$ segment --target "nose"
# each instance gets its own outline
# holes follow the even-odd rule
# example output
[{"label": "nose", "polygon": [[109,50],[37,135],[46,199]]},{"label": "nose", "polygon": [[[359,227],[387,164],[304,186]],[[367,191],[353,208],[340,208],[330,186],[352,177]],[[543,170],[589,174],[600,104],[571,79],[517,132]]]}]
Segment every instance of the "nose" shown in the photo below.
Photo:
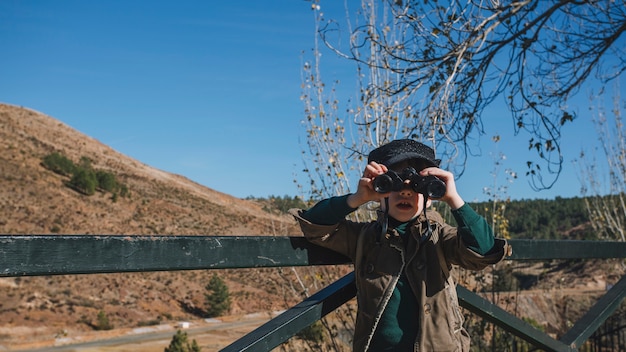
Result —
[{"label": "nose", "polygon": [[400,190],[400,195],[407,197],[412,196],[414,192],[413,191],[410,180],[405,180],[403,184],[403,187],[401,191]]}]

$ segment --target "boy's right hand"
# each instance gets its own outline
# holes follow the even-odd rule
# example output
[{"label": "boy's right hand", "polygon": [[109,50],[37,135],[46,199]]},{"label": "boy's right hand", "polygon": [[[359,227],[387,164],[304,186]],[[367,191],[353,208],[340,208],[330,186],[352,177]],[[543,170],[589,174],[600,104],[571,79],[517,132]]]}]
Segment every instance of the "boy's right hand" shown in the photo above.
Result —
[{"label": "boy's right hand", "polygon": [[376,177],[389,171],[385,165],[374,162],[370,162],[366,167],[363,174],[358,183],[357,191],[349,196],[347,200],[349,206],[353,208],[357,208],[361,205],[371,201],[377,201],[385,195],[375,191],[373,182]]}]

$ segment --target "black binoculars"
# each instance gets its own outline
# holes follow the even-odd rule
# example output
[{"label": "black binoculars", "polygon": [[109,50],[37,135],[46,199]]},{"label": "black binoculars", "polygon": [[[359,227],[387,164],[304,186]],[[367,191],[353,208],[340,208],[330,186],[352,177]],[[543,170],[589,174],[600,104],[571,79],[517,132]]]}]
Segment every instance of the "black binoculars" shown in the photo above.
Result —
[{"label": "black binoculars", "polygon": [[[446,187],[445,183],[436,177],[431,175],[427,176],[420,176],[413,167],[407,167],[399,174],[392,170],[390,170],[384,174],[377,176],[374,180],[374,188],[377,193],[388,193],[394,191],[398,192],[406,187],[410,187],[415,192],[434,199],[440,198],[444,196],[446,192]],[[408,184],[405,183],[406,180],[410,180]]]}]

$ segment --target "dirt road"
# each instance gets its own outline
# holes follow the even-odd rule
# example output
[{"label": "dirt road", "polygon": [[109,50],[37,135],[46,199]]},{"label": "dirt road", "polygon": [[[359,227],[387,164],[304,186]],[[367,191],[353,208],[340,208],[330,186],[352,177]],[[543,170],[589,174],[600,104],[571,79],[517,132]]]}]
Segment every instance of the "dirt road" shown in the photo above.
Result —
[{"label": "dirt road", "polygon": [[[106,352],[110,351],[161,352],[168,346],[177,329],[176,325],[160,325],[160,326],[135,329],[121,332],[115,337],[93,339],[88,341],[81,341],[84,337],[75,338],[71,340],[60,338],[55,341],[55,346],[49,346],[32,349],[18,349],[13,351],[48,352]],[[218,351],[272,318],[267,314],[248,315],[236,321],[224,321],[214,320],[193,322],[189,328],[183,329],[188,335],[190,341],[195,339],[203,352]]]}]

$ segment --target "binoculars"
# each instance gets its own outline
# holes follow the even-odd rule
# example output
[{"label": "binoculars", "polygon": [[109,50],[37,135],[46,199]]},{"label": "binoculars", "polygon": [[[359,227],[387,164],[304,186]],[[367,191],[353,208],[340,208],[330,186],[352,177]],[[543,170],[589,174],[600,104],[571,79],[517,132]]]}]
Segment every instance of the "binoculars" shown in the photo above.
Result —
[{"label": "binoculars", "polygon": [[[374,180],[374,188],[377,193],[388,193],[394,191],[398,192],[406,187],[410,187],[414,192],[422,194],[430,198],[435,199],[443,197],[446,192],[446,187],[445,183],[436,177],[431,175],[427,176],[420,176],[413,167],[406,168],[400,173],[390,170],[384,174],[377,176]],[[406,180],[410,180],[407,185]]]}]

